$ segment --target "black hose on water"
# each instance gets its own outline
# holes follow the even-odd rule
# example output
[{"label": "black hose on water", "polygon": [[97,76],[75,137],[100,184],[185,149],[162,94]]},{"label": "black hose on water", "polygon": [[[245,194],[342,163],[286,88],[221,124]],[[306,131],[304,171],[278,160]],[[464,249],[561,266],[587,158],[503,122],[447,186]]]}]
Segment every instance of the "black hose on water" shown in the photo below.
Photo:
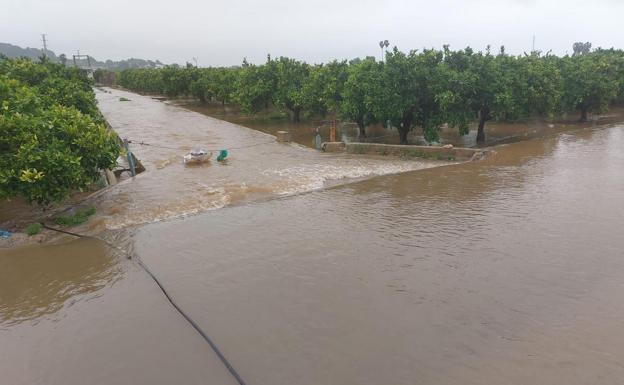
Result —
[{"label": "black hose on water", "polygon": [[190,316],[183,311],[170,295],[158,279],[142,261],[139,257],[130,255],[127,251],[101,238],[93,236],[79,234],[64,230],[51,227],[43,223],[42,222],[42,227],[49,230],[81,238],[93,239],[102,242],[110,247],[122,252],[126,255],[128,259],[134,259],[137,263],[152,279],[160,289],[168,301],[184,318],[201,336],[210,346],[215,353],[232,376],[235,378],[239,385],[247,385],[236,370],[230,363],[213,341]]}]

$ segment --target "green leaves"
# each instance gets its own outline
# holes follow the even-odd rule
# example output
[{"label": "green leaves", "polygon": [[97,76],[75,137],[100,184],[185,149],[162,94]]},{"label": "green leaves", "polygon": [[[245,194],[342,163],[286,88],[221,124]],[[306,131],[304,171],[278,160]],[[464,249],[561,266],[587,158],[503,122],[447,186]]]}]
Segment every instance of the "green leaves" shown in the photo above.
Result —
[{"label": "green leaves", "polygon": [[32,169],[21,170],[21,174],[19,178],[21,182],[31,183],[35,183],[40,180],[44,177],[44,173],[40,171],[36,171],[38,170],[34,168]]},{"label": "green leaves", "polygon": [[383,90],[383,76],[381,64],[370,58],[350,63],[347,73],[347,77],[343,87],[342,100],[339,111],[339,115],[344,119],[356,122],[359,128],[361,137],[366,137],[365,127],[378,119],[379,104]]},{"label": "green leaves", "polygon": [[[453,51],[447,45],[441,50],[430,50],[402,52],[395,48],[387,54],[386,61],[381,63],[369,58],[315,65],[284,57],[274,60],[269,57],[266,63],[254,66],[245,60],[240,67],[221,68],[169,67],[158,69],[135,69],[123,71],[118,75],[120,84],[134,91],[167,94],[171,96],[191,95],[202,101],[216,100],[225,103],[237,103],[243,112],[251,114],[273,107],[290,112],[294,120],[298,119],[300,113],[317,116],[332,114],[358,124],[362,136],[366,135],[366,127],[375,122],[389,123],[399,131],[401,143],[407,143],[407,133],[418,126],[427,141],[437,141],[440,127],[447,124],[458,129],[461,134],[467,134],[471,124],[478,120],[478,141],[485,141],[485,123],[490,120],[517,121],[533,117],[550,119],[568,112],[579,111],[585,119],[588,113],[603,113],[615,100],[624,101],[624,53],[618,49],[589,51],[590,45],[577,46],[582,52],[572,57],[559,57],[538,52],[517,56],[507,54],[502,46],[499,54],[492,54],[489,47],[482,53],[469,48]],[[21,110],[37,108],[37,103],[23,90],[15,90],[19,95],[20,105],[0,99],[0,108]],[[82,112],[89,113],[89,106],[83,103],[78,93],[59,82],[52,89],[69,89],[74,96],[70,101],[61,94],[48,93],[66,105],[76,105]],[[13,71],[19,79],[41,79],[41,71],[29,65],[22,65]]]},{"label": "green leaves", "polygon": [[624,79],[624,68],[622,64],[623,57],[621,53],[600,51],[581,54],[561,59],[560,67],[563,74],[564,85],[563,90],[563,105],[565,110],[579,110],[581,114],[581,121],[587,120],[587,113],[604,113],[622,91],[622,79]]},{"label": "green leaves", "polygon": [[120,72],[118,81],[120,85],[136,92],[143,93],[162,94],[165,92],[165,88],[163,78],[163,70],[159,69],[128,69]]},{"label": "green leaves", "polygon": [[274,70],[275,76],[275,91],[273,95],[273,103],[281,109],[285,109],[289,111],[294,122],[298,122],[300,117],[300,111],[303,109],[305,97],[303,87],[309,76],[309,66],[305,63],[284,57],[280,57],[278,60],[270,62],[267,65]]},{"label": "green leaves", "polygon": [[309,76],[303,86],[304,109],[313,114],[324,116],[328,113],[336,113],[343,99],[344,85],[348,76],[348,63],[345,61],[339,62],[335,60],[325,65],[321,64],[319,65],[311,66]]},{"label": "green leaves", "polygon": [[252,114],[256,113],[269,106],[272,101],[275,90],[276,84],[275,74],[271,65],[270,60],[267,65],[259,66],[251,64],[244,65],[239,71],[239,75],[236,83],[234,97],[236,101],[244,112]]},{"label": "green leaves", "polygon": [[64,199],[73,191],[85,188],[99,177],[99,170],[114,166],[120,150],[114,138],[104,125],[95,103],[88,79],[72,69],[66,69],[48,62],[37,64],[21,60],[3,60],[0,65],[0,104],[0,199],[19,195],[30,201],[44,204]]}]

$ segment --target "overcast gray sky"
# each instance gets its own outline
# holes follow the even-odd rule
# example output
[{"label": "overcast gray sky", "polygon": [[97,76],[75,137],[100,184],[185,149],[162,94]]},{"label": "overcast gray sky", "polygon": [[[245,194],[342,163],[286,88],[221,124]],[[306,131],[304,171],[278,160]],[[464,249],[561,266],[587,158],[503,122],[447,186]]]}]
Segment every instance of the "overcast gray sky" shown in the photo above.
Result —
[{"label": "overcast gray sky", "polygon": [[49,48],[58,53],[73,54],[78,49],[100,60],[134,57],[181,63],[197,58],[200,66],[240,64],[244,56],[251,62],[262,62],[268,53],[277,56],[283,55],[315,62],[380,54],[379,39],[386,39],[403,50],[426,47],[440,47],[447,42],[453,48],[471,47],[482,50],[488,43],[497,48],[504,43],[509,53],[520,53],[531,49],[532,35],[536,34],[536,48],[562,54],[570,51],[573,41],[590,41],[596,46],[624,48],[624,0],[411,0],[374,1],[366,0],[268,0],[264,1],[230,0],[0,0],[0,41],[22,46],[41,47],[40,33],[48,33]]}]

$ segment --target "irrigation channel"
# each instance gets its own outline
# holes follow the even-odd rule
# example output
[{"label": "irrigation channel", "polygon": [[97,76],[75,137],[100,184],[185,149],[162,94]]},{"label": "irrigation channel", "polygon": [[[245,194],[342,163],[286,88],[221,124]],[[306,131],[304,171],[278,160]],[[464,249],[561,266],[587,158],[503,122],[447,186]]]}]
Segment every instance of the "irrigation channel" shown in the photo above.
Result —
[{"label": "irrigation channel", "polygon": [[[624,126],[613,125],[566,132],[497,147],[496,155],[482,161],[458,164],[319,153],[301,146],[272,143],[232,153],[228,163],[186,169],[179,163],[182,151],[140,147],[135,150],[148,171],[97,197],[98,223],[108,238],[141,257],[180,305],[214,341],[249,385],[334,384],[619,384],[624,376],[624,269],[622,229],[624,225]],[[80,239],[57,245],[0,251],[0,373],[7,384],[236,384],[212,350],[171,306],[139,267],[95,240]],[[217,148],[264,142],[267,135],[131,93],[97,93],[102,111],[120,135],[187,150],[196,144]],[[120,95],[132,101],[118,102]]]}]

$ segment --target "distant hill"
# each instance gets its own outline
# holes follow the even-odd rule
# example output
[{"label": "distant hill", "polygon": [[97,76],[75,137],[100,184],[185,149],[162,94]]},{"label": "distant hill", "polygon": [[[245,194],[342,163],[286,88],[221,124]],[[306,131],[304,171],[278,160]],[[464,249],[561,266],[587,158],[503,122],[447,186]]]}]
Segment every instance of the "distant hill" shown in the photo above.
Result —
[{"label": "distant hill", "polygon": [[[22,48],[18,46],[6,43],[0,43],[0,54],[4,55],[10,58],[27,57],[33,59],[37,59],[43,55],[43,50],[36,48]],[[47,56],[53,60],[58,60],[54,52],[46,49]]]},{"label": "distant hill", "polygon": [[[100,61],[90,56],[90,60],[82,59],[76,61],[77,65],[84,68],[88,67],[90,61],[91,67],[95,69],[100,68],[115,70],[121,70],[131,68],[157,68],[165,65],[158,60],[148,60],[135,58],[131,58],[119,61],[105,60],[107,61]],[[43,50],[35,48],[24,48],[7,43],[0,43],[0,55],[4,55],[10,58],[27,57],[35,60],[43,55]],[[73,55],[61,55],[57,56],[52,50],[46,50],[47,55],[50,60],[57,62],[62,62],[64,58],[66,65],[73,65]]]},{"label": "distant hill", "polygon": [[[105,60],[107,61],[99,61],[92,57],[90,57],[90,63],[92,68],[103,68],[113,70],[120,70],[132,68],[156,68],[164,66],[164,64],[158,60],[155,61],[135,58],[131,58],[119,61]],[[81,67],[87,67],[89,63],[86,59],[76,60],[76,64]],[[73,64],[73,60],[72,57],[68,57],[67,65]]]}]

